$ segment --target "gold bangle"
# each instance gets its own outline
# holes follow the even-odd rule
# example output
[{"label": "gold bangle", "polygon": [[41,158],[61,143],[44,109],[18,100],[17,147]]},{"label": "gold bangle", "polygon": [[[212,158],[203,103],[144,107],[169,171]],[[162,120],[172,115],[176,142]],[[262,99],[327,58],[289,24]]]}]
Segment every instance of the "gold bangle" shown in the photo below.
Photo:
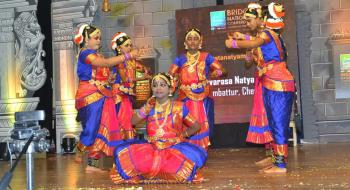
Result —
[{"label": "gold bangle", "polygon": [[121,62],[124,62],[125,60],[125,56],[124,55],[120,55],[121,57]]}]

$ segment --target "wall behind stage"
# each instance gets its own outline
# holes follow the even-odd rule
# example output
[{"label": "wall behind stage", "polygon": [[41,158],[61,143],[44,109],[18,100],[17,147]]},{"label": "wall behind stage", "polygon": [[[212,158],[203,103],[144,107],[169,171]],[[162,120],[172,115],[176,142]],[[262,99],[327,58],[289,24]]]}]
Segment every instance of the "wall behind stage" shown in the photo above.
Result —
[{"label": "wall behind stage", "polygon": [[[243,17],[247,3],[237,4],[180,10],[176,11],[176,26],[177,48],[178,54],[185,51],[183,43],[184,41],[185,32],[192,27],[198,28],[201,32],[203,36],[203,50],[208,52],[215,56],[228,72],[228,77],[223,79],[215,80],[209,80],[212,87],[212,95],[215,101],[215,124],[232,123],[244,123],[249,122],[252,106],[252,102],[254,91],[254,79],[253,75],[255,70],[254,66],[248,68],[245,64],[245,50],[229,50],[225,48],[225,41],[227,38],[227,33],[237,31],[244,33],[249,32]],[[284,37],[288,52],[288,64],[292,71],[296,79],[298,79],[298,66],[296,48],[295,23],[293,19],[294,15],[294,5],[292,1],[288,1],[283,4],[286,6],[285,30]]]}]

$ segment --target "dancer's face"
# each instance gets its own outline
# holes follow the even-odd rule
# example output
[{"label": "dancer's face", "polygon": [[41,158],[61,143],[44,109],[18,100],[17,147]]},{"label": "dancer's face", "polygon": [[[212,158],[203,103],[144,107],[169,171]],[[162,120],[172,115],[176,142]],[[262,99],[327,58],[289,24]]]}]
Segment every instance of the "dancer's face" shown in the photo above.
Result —
[{"label": "dancer's face", "polygon": [[258,28],[259,27],[261,26],[261,20],[258,18],[248,18],[246,19],[247,25],[247,27],[252,31],[256,31]]},{"label": "dancer's face", "polygon": [[130,53],[132,49],[133,45],[131,40],[129,39],[126,41],[121,45],[120,44],[120,48],[121,52],[126,53]]},{"label": "dancer's face", "polygon": [[170,89],[168,85],[164,79],[158,78],[154,80],[153,79],[152,87],[152,91],[154,96],[158,99],[158,98],[161,99],[168,97],[170,92]]},{"label": "dancer's face", "polygon": [[89,39],[87,39],[86,43],[86,47],[89,49],[98,50],[101,46],[101,34],[102,33],[98,32],[96,34],[89,37]]},{"label": "dancer's face", "polygon": [[186,37],[185,42],[185,43],[190,51],[193,50],[197,51],[199,48],[202,42],[201,37],[198,35],[194,34],[190,34]]}]

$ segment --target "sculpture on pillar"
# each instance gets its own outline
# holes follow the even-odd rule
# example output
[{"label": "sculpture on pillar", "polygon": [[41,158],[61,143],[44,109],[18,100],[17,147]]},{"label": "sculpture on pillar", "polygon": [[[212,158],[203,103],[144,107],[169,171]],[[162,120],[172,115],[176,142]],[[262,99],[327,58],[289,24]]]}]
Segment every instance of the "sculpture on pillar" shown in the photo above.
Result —
[{"label": "sculpture on pillar", "polygon": [[14,31],[16,35],[15,49],[16,53],[15,55],[16,63],[16,92],[18,97],[27,97],[31,96],[33,92],[39,89],[44,85],[47,75],[44,65],[44,63],[41,59],[41,57],[45,57],[45,52],[43,49],[43,41],[45,37],[40,30],[41,29],[34,12],[23,12],[14,20]]}]

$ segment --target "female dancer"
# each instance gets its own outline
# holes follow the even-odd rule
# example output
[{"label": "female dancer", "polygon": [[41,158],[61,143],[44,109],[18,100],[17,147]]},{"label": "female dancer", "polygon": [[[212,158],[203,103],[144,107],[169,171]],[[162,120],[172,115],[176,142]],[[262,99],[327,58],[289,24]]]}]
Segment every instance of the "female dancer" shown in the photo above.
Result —
[{"label": "female dancer", "polygon": [[80,141],[77,147],[78,153],[75,161],[81,161],[81,155],[82,151],[88,151],[88,164],[86,168],[87,172],[95,171],[96,172],[102,172],[98,162],[101,156],[101,152],[108,156],[111,156],[115,145],[121,138],[119,125],[116,116],[114,103],[108,81],[109,75],[109,67],[111,67],[126,60],[137,56],[138,52],[136,49],[126,56],[122,55],[110,58],[105,58],[97,52],[101,45],[101,31],[95,27],[87,24],[83,24],[78,26],[74,40],[79,49],[77,72],[79,79],[79,84],[75,99],[76,99],[75,106],[78,111],[77,120],[81,122],[83,130],[80,135]]},{"label": "female dancer", "polygon": [[152,82],[152,91],[155,98],[150,98],[145,105],[138,112],[134,114],[132,121],[135,124],[143,120],[147,120],[147,129],[148,141],[136,141],[117,146],[114,154],[115,158],[115,165],[111,171],[110,175],[114,183],[172,183],[195,182],[199,182],[204,179],[200,176],[197,170],[203,166],[207,158],[207,154],[204,149],[195,145],[185,142],[185,138],[189,137],[194,134],[200,129],[199,125],[190,114],[183,102],[172,100],[170,96],[174,89],[172,78],[169,74],[161,73],[153,77]]},{"label": "female dancer", "polygon": [[[252,38],[238,32],[234,33],[232,37],[226,40],[226,47],[231,48],[242,48],[253,49],[253,57],[258,69],[255,86],[254,105],[251,123],[247,140],[254,143],[265,143],[270,141],[269,132],[270,129],[273,139],[272,147],[273,151],[272,159],[273,165],[262,170],[264,173],[283,173],[287,172],[286,165],[286,161],[288,153],[288,145],[289,125],[295,88],[294,83],[294,78],[287,68],[286,63],[287,55],[284,43],[279,31],[284,25],[282,18],[284,15],[284,10],[282,4],[271,3],[266,7],[266,11],[262,11],[260,5],[256,4],[250,4],[245,14],[247,25],[251,30],[257,32],[256,37]],[[262,22],[262,12],[265,12],[265,23]],[[268,125],[263,118],[266,110]],[[261,116],[254,121],[255,115]],[[260,124],[260,126],[254,126],[254,122]],[[258,136],[262,137],[260,142]],[[263,23],[267,29],[264,29]]]},{"label": "female dancer", "polygon": [[[133,139],[135,136],[135,132],[131,123],[131,120],[133,113],[132,103],[134,99],[134,88],[136,80],[143,80],[148,77],[149,69],[134,59],[129,59],[120,64],[113,67],[111,79],[113,84],[112,85],[112,90],[114,99],[116,106],[116,110],[118,119],[121,126],[123,137],[125,139]],[[121,32],[117,32],[117,33],[113,35],[111,42],[111,47],[117,56],[123,55],[127,58],[127,54],[131,52],[132,48],[132,42],[129,36],[125,33]],[[145,75],[142,77],[137,79],[137,75]]]},{"label": "female dancer", "polygon": [[210,143],[209,138],[213,131],[214,119],[214,103],[212,98],[210,98],[210,90],[208,82],[208,78],[219,78],[227,73],[214,57],[210,53],[200,51],[202,45],[203,37],[198,29],[193,28],[186,33],[184,45],[187,51],[186,54],[178,56],[170,67],[169,74],[179,79],[179,99],[183,101],[188,108],[190,112],[196,119],[199,123],[201,127],[200,131],[193,136],[189,138],[189,142],[200,146],[207,150]]}]

